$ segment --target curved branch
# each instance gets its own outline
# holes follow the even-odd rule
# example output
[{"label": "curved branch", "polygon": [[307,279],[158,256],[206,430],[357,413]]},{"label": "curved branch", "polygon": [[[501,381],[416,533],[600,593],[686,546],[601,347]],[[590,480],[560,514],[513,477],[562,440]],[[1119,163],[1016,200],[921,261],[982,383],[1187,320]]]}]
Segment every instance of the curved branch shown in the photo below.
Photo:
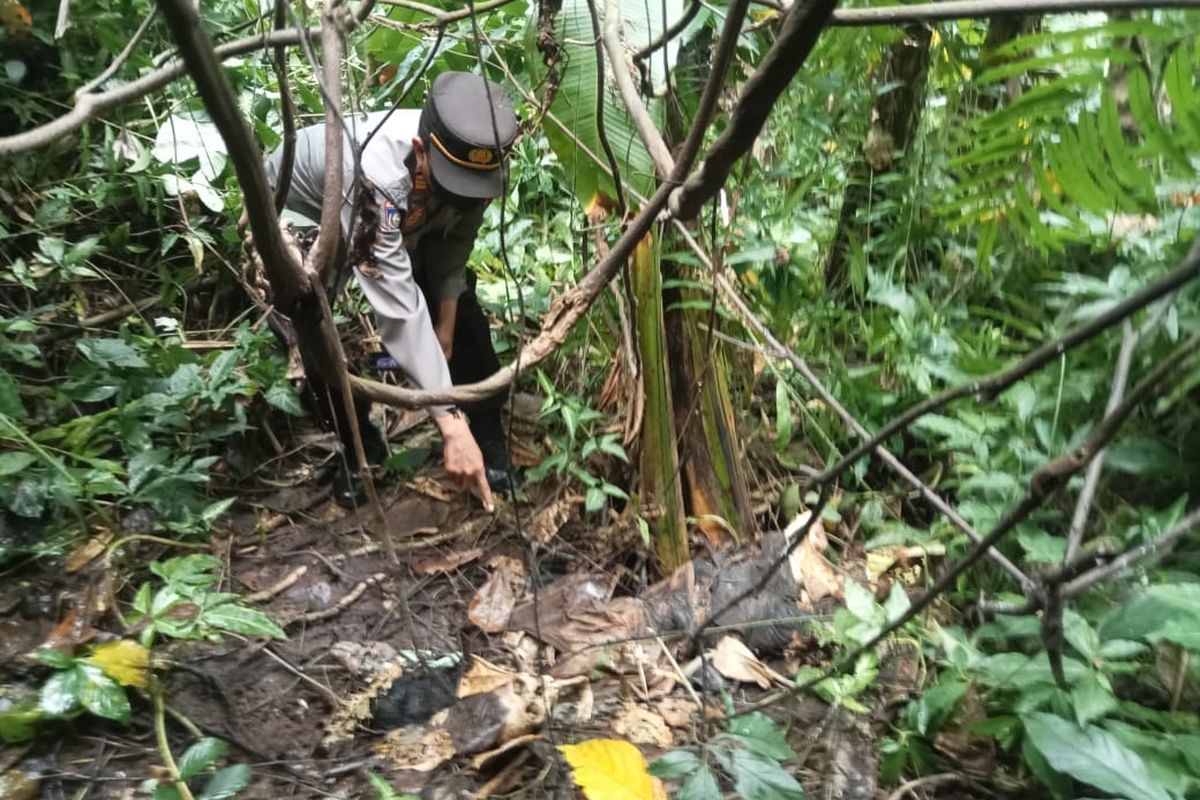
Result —
[{"label": "curved branch", "polygon": [[[105,112],[130,102],[135,101],[187,74],[187,69],[183,61],[175,60],[128,83],[108,91],[80,96],[71,111],[64,115],[27,131],[0,138],[0,157],[16,154],[47,145],[59,138],[80,128],[88,121]],[[302,32],[294,29],[244,37],[215,47],[217,58],[224,59],[245,54],[274,45],[295,45],[301,41]],[[312,33],[317,33],[320,29],[313,29]]]},{"label": "curved branch", "polygon": [[801,0],[786,13],[778,37],[756,71],[747,81],[726,128],[712,144],[700,166],[672,195],[670,207],[673,216],[683,220],[693,219],[703,204],[723,186],[733,165],[753,144],[774,104],[797,72],[804,64],[836,4],[836,0]]},{"label": "curved branch", "polygon": [[679,19],[665,30],[660,36],[632,54],[633,62],[639,62],[657,50],[667,45],[670,41],[681,33],[698,13],[701,7],[699,0],[692,0]]},{"label": "curved branch", "polygon": [[653,160],[660,179],[665,180],[673,170],[674,164],[665,142],[656,127],[638,93],[626,65],[625,52],[620,37],[620,0],[607,0],[601,38],[612,68],[617,88],[632,121],[635,129]]},{"label": "curved branch", "polygon": [[324,185],[318,237],[308,263],[321,280],[325,280],[333,268],[341,239],[341,213],[344,201],[343,192],[343,148],[344,140],[341,108],[342,96],[341,72],[342,52],[341,32],[334,14],[340,5],[335,2],[328,5],[323,17],[322,34],[322,80],[325,105],[325,152]]},{"label": "curved branch", "polygon": [[950,2],[944,2],[856,9],[843,9],[833,12],[829,25],[848,27],[894,25],[962,19],[972,19],[1059,13],[1077,13],[1086,11],[1145,10],[1157,8],[1183,9],[1200,7],[1200,0],[958,0]]}]

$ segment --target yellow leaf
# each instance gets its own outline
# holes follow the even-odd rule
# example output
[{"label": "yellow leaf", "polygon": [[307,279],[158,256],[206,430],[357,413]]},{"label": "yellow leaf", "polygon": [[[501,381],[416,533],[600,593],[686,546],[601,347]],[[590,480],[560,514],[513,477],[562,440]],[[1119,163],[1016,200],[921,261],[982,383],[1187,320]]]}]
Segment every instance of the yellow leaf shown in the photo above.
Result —
[{"label": "yellow leaf", "polygon": [[121,640],[96,646],[88,660],[97,666],[108,676],[123,686],[145,687],[147,683],[147,672],[149,665],[149,651],[139,643],[129,640]]},{"label": "yellow leaf", "polygon": [[593,739],[574,745],[557,746],[572,769],[574,781],[588,800],[666,800],[666,793],[660,781],[649,774],[645,760],[638,749],[625,740]]}]

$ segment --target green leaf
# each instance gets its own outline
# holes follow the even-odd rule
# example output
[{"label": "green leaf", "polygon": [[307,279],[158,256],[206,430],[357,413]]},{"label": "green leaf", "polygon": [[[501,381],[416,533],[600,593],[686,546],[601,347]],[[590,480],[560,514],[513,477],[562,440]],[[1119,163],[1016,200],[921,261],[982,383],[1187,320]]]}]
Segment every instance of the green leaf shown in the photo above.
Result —
[{"label": "green leaf", "polygon": [[375,800],[421,800],[416,795],[408,794],[400,794],[395,789],[384,777],[374,773],[368,773],[367,777],[376,793]]},{"label": "green leaf", "polygon": [[239,604],[227,603],[204,611],[200,622],[216,628],[252,637],[262,637],[278,639],[285,639],[286,635],[282,629],[263,612]]},{"label": "green leaf", "polygon": [[74,658],[60,650],[52,648],[41,648],[33,653],[32,656],[38,662],[56,669],[67,669],[73,666],[76,662]]},{"label": "green leaf", "polygon": [[1117,707],[1117,701],[1106,681],[1102,680],[1097,674],[1086,677],[1073,687],[1070,692],[1072,705],[1078,723],[1083,726],[1102,718]]},{"label": "green leaf", "polygon": [[730,771],[734,779],[737,792],[746,800],[806,800],[806,795],[801,785],[776,762],[745,750],[735,750],[730,753],[731,759]]},{"label": "green leaf", "polygon": [[707,765],[702,763],[699,768],[686,779],[681,785],[676,800],[721,800],[721,792],[715,776],[712,771]]},{"label": "green leaf", "polygon": [[148,364],[135,349],[123,340],[114,338],[86,338],[78,341],[77,346],[86,359],[100,366],[106,367],[147,368]]},{"label": "green leaf", "polygon": [[1055,715],[1033,711],[1022,718],[1026,734],[1036,749],[1044,756],[1051,767],[1099,789],[1132,800],[1171,800],[1170,796],[1152,781],[1144,763],[1138,755],[1124,746],[1111,734],[1093,726],[1081,729],[1074,724]]},{"label": "green leaf", "polygon": [[867,589],[855,581],[847,580],[844,588],[846,604],[846,609],[857,619],[868,622],[879,622],[879,613],[873,594]]},{"label": "green leaf", "polygon": [[1114,639],[1157,641],[1164,639],[1188,646],[1200,646],[1192,634],[1200,630],[1200,584],[1179,583],[1151,586],[1101,621],[1099,628],[1100,637],[1105,640]]},{"label": "green leaf", "polygon": [[32,454],[27,452],[11,452],[0,453],[0,477],[6,476],[18,473],[24,470],[36,461],[36,457]]},{"label": "green leaf", "polygon": [[51,676],[42,687],[40,695],[39,708],[43,713],[53,716],[64,716],[78,709],[80,702],[80,693],[83,682],[83,676],[77,668],[70,669],[58,672]]},{"label": "green leaf", "polygon": [[891,623],[897,620],[912,607],[910,600],[900,581],[895,581],[892,585],[883,607],[887,622]]},{"label": "green leaf", "polygon": [[181,779],[188,780],[210,766],[228,750],[228,743],[218,738],[206,737],[193,744],[179,759],[178,768]]},{"label": "green leaf", "polygon": [[302,406],[298,395],[291,385],[283,382],[279,382],[272,385],[264,395],[266,402],[271,406],[294,416],[303,416],[305,412]]},{"label": "green leaf", "polygon": [[182,800],[180,793],[174,784],[160,784],[155,788],[153,800]]},{"label": "green leaf", "polygon": [[201,793],[197,796],[197,800],[222,800],[233,797],[248,785],[252,773],[250,767],[246,764],[236,764],[217,771],[207,783]]},{"label": "green leaf", "polygon": [[237,364],[238,358],[238,352],[235,350],[225,350],[217,356],[210,368],[210,380],[213,387],[217,386],[225,382],[232,376]]},{"label": "green leaf", "polygon": [[794,425],[790,400],[786,384],[781,378],[775,385],[776,427],[776,449],[780,452],[785,451],[793,436]]},{"label": "green leaf", "polygon": [[773,720],[760,712],[754,712],[749,714],[741,715],[732,718],[729,723],[729,735],[740,743],[748,750],[759,755],[776,760],[783,760],[793,757],[794,754],[783,733]]},{"label": "green leaf", "polygon": [[704,766],[703,761],[693,753],[683,750],[675,750],[667,753],[649,765],[649,772],[657,777],[667,780],[678,779],[692,774]]},{"label": "green leaf", "polygon": [[128,724],[130,717],[130,705],[125,689],[112,679],[105,675],[99,667],[91,664],[81,664],[76,668],[83,674],[79,694],[79,701],[88,711],[98,716]]}]

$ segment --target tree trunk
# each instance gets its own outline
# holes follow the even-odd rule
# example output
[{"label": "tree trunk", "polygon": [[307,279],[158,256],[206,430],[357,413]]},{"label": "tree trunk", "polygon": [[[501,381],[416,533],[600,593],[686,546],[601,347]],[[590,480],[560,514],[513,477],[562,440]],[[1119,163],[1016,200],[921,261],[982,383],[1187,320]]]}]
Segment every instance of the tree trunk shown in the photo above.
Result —
[{"label": "tree trunk", "polygon": [[630,275],[636,307],[634,313],[645,395],[645,404],[640,453],[641,513],[648,523],[662,574],[667,575],[690,558],[676,444],[675,416],[672,412],[672,395],[662,297],[661,248],[651,232],[638,244],[630,263]]},{"label": "tree trunk", "polygon": [[[743,467],[744,452],[735,425],[734,405],[730,393],[729,364],[722,345],[709,334],[710,311],[695,306],[705,298],[695,290],[670,289],[664,295],[675,421],[679,436],[678,456],[682,465],[683,490],[687,509],[712,546],[717,547],[736,541],[741,542],[754,537],[756,529]],[[671,277],[693,277],[682,265],[667,263],[663,272]],[[680,307],[677,301],[687,301],[686,307]]]},{"label": "tree trunk", "polygon": [[899,83],[896,88],[877,97],[872,107],[872,123],[860,157],[852,165],[837,224],[825,264],[826,288],[833,292],[844,293],[851,283],[848,266],[852,247],[863,243],[867,238],[866,221],[858,214],[871,200],[873,175],[892,170],[896,153],[902,158],[906,155],[919,123],[930,59],[931,28],[916,24],[905,26],[902,37],[890,46],[885,56],[879,79],[881,83]]}]

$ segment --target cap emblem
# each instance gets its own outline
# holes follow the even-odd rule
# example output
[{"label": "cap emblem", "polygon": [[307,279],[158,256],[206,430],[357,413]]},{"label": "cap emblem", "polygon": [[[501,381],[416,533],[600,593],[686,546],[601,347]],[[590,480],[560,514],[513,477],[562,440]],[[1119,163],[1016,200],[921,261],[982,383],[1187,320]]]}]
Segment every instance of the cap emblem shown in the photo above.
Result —
[{"label": "cap emblem", "polygon": [[468,154],[468,160],[473,163],[478,164],[490,164],[494,156],[491,151],[483,148],[473,148]]}]

